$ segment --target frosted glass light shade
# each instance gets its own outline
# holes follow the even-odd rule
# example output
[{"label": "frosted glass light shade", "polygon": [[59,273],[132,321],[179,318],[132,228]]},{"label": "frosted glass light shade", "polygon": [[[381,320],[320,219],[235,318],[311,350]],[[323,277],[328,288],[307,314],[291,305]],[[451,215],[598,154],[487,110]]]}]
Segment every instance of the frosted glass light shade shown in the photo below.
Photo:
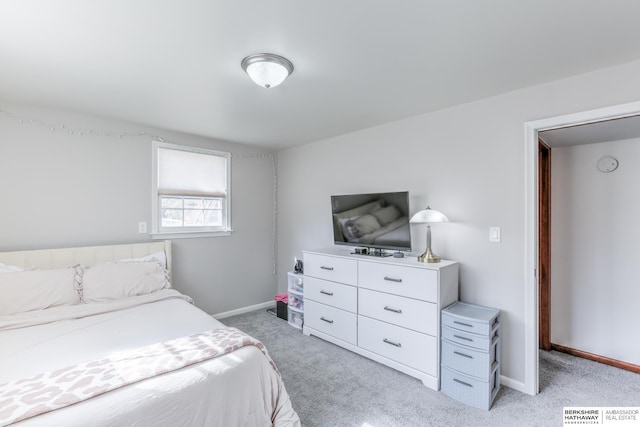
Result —
[{"label": "frosted glass light shade", "polygon": [[441,212],[427,207],[427,208],[418,212],[410,219],[410,223],[428,223],[449,222],[448,218]]},{"label": "frosted glass light shade", "polygon": [[275,87],[281,84],[293,71],[293,64],[285,58],[278,55],[270,54],[256,54],[244,58],[241,64],[245,71],[254,82],[260,86],[267,88]]}]

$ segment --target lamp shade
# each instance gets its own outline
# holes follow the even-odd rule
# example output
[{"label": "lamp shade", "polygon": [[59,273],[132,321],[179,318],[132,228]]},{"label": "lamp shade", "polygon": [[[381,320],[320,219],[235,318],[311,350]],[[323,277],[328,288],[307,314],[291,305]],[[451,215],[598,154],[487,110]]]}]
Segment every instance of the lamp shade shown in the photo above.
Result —
[{"label": "lamp shade", "polygon": [[418,212],[410,219],[410,223],[428,223],[449,222],[448,218],[441,212],[427,207],[427,208]]},{"label": "lamp shade", "polygon": [[241,66],[253,81],[260,86],[267,88],[275,87],[281,84],[293,71],[293,65],[290,61],[283,57],[275,54],[262,53],[249,56],[243,59]]}]

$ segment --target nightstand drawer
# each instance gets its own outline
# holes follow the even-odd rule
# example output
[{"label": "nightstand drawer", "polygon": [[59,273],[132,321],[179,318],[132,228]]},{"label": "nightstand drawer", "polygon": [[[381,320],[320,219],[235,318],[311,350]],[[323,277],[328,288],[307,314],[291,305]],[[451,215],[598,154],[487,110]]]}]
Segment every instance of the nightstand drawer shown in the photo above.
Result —
[{"label": "nightstand drawer", "polygon": [[456,344],[460,344],[466,346],[485,351],[489,351],[493,339],[498,333],[497,329],[494,333],[494,337],[484,336],[472,333],[469,333],[461,330],[448,327],[443,324],[442,331],[442,338]]},{"label": "nightstand drawer", "polygon": [[457,371],[486,381],[490,378],[491,372],[495,369],[497,362],[495,355],[495,347],[492,348],[492,351],[484,352],[466,347],[453,344],[443,339],[441,346],[441,364]]},{"label": "nightstand drawer", "polygon": [[359,314],[396,325],[434,336],[437,336],[438,311],[436,304],[418,300],[388,294],[365,289],[360,289],[358,298]]},{"label": "nightstand drawer", "polygon": [[305,277],[305,285],[304,296],[307,301],[312,300],[347,311],[355,313],[357,309],[358,296],[356,287],[320,279],[309,277]]},{"label": "nightstand drawer", "polygon": [[438,373],[437,339],[431,336],[412,331],[362,316],[358,316],[358,345],[367,350],[428,374],[437,377]]},{"label": "nightstand drawer", "polygon": [[357,345],[357,318],[356,314],[352,313],[309,300],[305,302],[305,326],[327,334],[353,345]]},{"label": "nightstand drawer", "polygon": [[357,260],[355,260],[336,257],[312,254],[304,254],[304,270],[305,276],[309,276],[332,281],[357,286],[358,272]]},{"label": "nightstand drawer", "polygon": [[438,300],[438,272],[434,270],[385,264],[384,263],[368,262],[361,261],[359,269],[359,287],[393,294],[436,303]]}]

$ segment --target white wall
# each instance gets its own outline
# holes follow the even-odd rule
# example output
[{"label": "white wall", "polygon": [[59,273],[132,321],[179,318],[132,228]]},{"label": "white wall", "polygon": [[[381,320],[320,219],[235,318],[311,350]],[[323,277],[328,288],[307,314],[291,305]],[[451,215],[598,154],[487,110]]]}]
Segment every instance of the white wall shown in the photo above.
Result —
[{"label": "white wall", "polygon": [[[279,152],[279,290],[286,287],[286,271],[292,267],[293,256],[300,256],[303,249],[331,246],[332,242],[329,196],[335,193],[410,190],[413,213],[428,205],[447,214],[452,223],[434,226],[432,247],[440,256],[460,262],[460,295],[462,300],[503,309],[503,336],[502,373],[513,387],[524,389],[525,331],[525,304],[524,267],[525,223],[524,122],[633,101],[640,99],[640,62],[636,62],[518,91]],[[421,252],[425,245],[422,228],[413,228],[414,251]],[[502,226],[502,243],[488,243],[489,226]]]},{"label": "white wall", "polygon": [[[265,151],[247,146],[171,132],[55,111],[21,107],[4,103],[0,107],[16,116],[0,115],[0,251],[150,241],[150,235],[138,234],[138,221],[151,222],[151,136],[125,138],[71,134],[58,125],[63,124],[68,128],[119,133],[147,132],[177,143],[227,151],[235,155],[263,155]],[[230,237],[173,239],[174,271],[174,287],[193,297],[197,305],[212,314],[271,301],[276,291],[276,280],[273,271],[273,181],[272,162],[270,158],[233,158],[232,163],[232,226],[234,231]],[[40,122],[55,124],[56,130],[41,126]],[[34,119],[37,123],[22,122],[16,117]]]},{"label": "white wall", "polygon": [[[637,194],[640,181],[640,139],[594,144],[552,148],[551,219],[552,234],[551,243],[551,342],[558,344],[640,365],[640,342],[636,339],[640,316],[637,303],[640,299],[640,290],[637,267],[640,256],[640,228],[637,223],[640,216],[640,199]],[[611,155],[619,161],[618,169],[610,173],[601,173],[596,168],[597,160],[606,155]]]}]

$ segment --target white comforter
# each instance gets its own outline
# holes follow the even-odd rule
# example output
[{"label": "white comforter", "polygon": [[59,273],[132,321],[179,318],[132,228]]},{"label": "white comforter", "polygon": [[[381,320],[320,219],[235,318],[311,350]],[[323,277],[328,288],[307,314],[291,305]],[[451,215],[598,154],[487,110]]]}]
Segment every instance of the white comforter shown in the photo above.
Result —
[{"label": "white comforter", "polygon": [[[280,377],[260,350],[253,346],[247,346],[229,354],[196,365],[130,385],[90,399],[16,424],[22,426],[275,426],[301,425]],[[105,304],[91,304],[51,309],[0,318],[0,384],[109,355],[113,352],[135,348],[223,326],[222,324],[187,302],[187,298],[173,290],[164,290],[142,297],[136,297]]]}]

